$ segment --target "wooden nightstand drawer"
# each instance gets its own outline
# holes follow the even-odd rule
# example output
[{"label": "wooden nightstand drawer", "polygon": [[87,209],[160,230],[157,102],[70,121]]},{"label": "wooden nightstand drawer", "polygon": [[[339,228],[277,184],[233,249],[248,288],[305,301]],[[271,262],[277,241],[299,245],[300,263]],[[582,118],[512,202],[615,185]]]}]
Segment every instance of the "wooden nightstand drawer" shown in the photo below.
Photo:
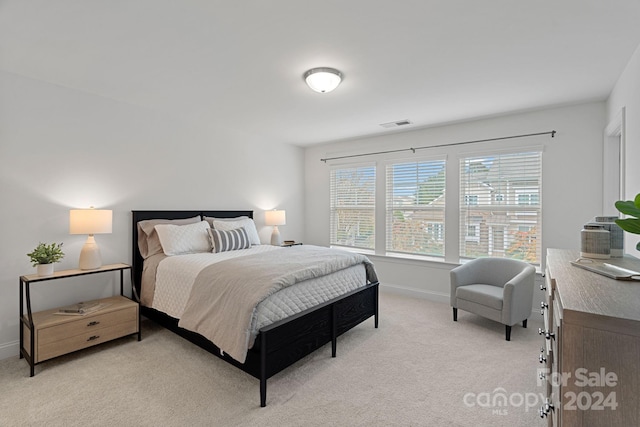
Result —
[{"label": "wooden nightstand drawer", "polygon": [[114,325],[90,331],[86,331],[79,335],[74,336],[45,344],[41,344],[37,346],[36,362],[39,362],[78,350],[128,335],[133,334],[137,332],[137,318],[127,322],[114,324]]},{"label": "wooden nightstand drawer", "polygon": [[[110,312],[102,312],[112,307],[108,307],[92,315],[78,316],[63,316],[69,318],[66,322],[47,327],[36,326],[38,332],[36,339],[40,346],[56,342],[68,337],[83,334],[90,334],[99,329],[107,328],[119,323],[135,321],[137,318],[137,308],[135,304],[129,304],[126,306]],[[54,316],[61,317],[62,316],[54,314]]]},{"label": "wooden nightstand drawer", "polygon": [[30,332],[24,325],[24,347],[29,355],[33,354],[34,362],[38,363],[48,359],[138,332],[138,313],[139,307],[137,303],[123,296],[116,296],[99,300],[105,307],[93,313],[81,316],[65,315],[56,314],[59,309],[54,309],[33,313],[34,331],[34,352],[29,348]]}]

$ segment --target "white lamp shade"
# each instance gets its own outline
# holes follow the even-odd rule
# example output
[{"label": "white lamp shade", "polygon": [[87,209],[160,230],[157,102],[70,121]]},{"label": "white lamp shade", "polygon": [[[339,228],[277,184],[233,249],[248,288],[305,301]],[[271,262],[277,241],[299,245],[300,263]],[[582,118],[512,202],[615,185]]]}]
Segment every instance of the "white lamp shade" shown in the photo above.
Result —
[{"label": "white lamp shade", "polygon": [[283,210],[274,210],[270,211],[265,211],[265,224],[271,226],[286,225],[286,212]]},{"label": "white lamp shade", "polygon": [[315,68],[307,71],[304,75],[304,79],[309,87],[316,92],[325,93],[333,91],[340,83],[342,79],[342,75],[338,70],[331,68]]},{"label": "white lamp shade", "polygon": [[112,233],[112,210],[84,209],[78,209],[76,210],[70,210],[70,219],[69,234],[85,234],[89,235],[98,234],[105,234]]}]

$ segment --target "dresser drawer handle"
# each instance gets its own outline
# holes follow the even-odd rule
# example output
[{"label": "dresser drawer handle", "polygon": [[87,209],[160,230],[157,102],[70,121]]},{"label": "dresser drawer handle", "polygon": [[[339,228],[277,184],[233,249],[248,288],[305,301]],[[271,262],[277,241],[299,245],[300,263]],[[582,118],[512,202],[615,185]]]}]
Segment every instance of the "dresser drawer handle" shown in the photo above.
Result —
[{"label": "dresser drawer handle", "polygon": [[544,316],[545,310],[546,308],[547,310],[549,306],[543,300],[540,305],[541,309],[540,310],[540,314]]},{"label": "dresser drawer handle", "polygon": [[88,341],[92,341],[97,339],[101,337],[97,335],[95,335],[90,337],[86,340]]},{"label": "dresser drawer handle", "polygon": [[95,326],[101,323],[98,321],[92,321],[88,323],[87,326]]},{"label": "dresser drawer handle", "polygon": [[543,335],[547,340],[553,339],[551,338],[555,339],[555,335],[554,333],[547,330],[542,330],[544,329],[540,328],[538,330],[539,335]]},{"label": "dresser drawer handle", "polygon": [[539,413],[541,418],[545,418],[551,411],[555,410],[555,409],[549,398],[547,398],[544,405],[540,408]]},{"label": "dresser drawer handle", "polygon": [[539,409],[539,413],[540,417],[544,419],[548,414],[548,412],[546,412],[544,406],[543,406]]}]

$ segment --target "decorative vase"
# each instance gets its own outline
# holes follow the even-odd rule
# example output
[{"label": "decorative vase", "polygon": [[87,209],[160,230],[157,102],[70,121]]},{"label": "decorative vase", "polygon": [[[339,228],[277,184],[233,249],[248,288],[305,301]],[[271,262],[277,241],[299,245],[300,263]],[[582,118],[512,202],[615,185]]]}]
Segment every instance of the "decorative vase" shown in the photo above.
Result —
[{"label": "decorative vase", "polygon": [[53,262],[48,264],[38,264],[37,267],[37,275],[40,276],[49,276],[53,275],[54,270],[54,266]]}]

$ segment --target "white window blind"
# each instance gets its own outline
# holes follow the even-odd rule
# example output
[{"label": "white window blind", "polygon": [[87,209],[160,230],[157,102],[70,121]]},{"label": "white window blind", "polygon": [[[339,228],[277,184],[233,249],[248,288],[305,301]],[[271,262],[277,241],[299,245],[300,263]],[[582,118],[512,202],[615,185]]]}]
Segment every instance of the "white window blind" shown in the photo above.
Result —
[{"label": "white window blind", "polygon": [[375,191],[376,169],[374,165],[358,166],[332,169],[330,176],[330,193],[331,227],[330,244],[335,245],[374,250],[375,240]]},{"label": "white window blind", "polygon": [[535,151],[490,155],[478,155],[460,159],[460,258],[465,259],[489,256],[520,259],[535,265],[540,265],[541,255],[541,236],[542,232],[541,215],[542,151]]},{"label": "white window blind", "polygon": [[438,159],[391,164],[386,167],[386,191],[387,195],[386,216],[386,251],[391,252],[444,257],[444,216],[445,202],[444,198],[445,184],[445,159]]}]

